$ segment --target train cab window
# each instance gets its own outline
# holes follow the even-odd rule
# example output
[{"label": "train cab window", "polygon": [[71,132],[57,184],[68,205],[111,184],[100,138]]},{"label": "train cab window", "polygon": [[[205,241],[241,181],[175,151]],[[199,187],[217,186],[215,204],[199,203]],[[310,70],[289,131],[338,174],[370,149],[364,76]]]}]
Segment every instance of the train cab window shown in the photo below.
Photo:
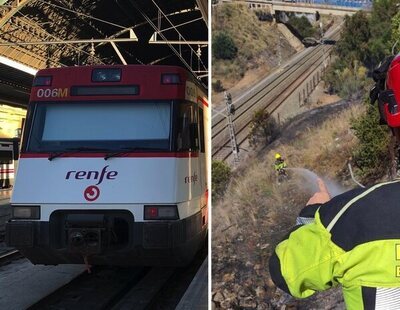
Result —
[{"label": "train cab window", "polygon": [[150,150],[148,151],[170,150],[171,116],[171,102],[165,101],[137,101],[114,102],[111,104],[106,102],[48,103],[38,103],[35,111],[26,151],[33,152],[48,152],[66,151],[81,148],[91,149],[93,151],[115,151],[127,149],[137,151]]},{"label": "train cab window", "polygon": [[205,146],[204,129],[204,116],[203,109],[200,108],[199,111],[199,123],[200,141],[200,149],[203,154],[205,151]]},{"label": "train cab window", "polygon": [[194,105],[190,103],[185,103],[180,105],[178,115],[177,143],[177,151],[195,151],[199,149],[198,124],[198,108]]}]

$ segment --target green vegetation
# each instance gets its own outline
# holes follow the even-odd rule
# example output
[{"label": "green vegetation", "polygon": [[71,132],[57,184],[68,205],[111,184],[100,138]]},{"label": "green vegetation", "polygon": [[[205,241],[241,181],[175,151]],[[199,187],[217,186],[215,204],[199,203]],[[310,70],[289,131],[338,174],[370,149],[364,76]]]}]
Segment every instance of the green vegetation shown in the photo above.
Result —
[{"label": "green vegetation", "polygon": [[[324,78],[327,85],[342,97],[348,99],[360,99],[367,94],[373,82],[368,75],[383,59],[391,54],[394,45],[394,51],[399,51],[400,27],[400,14],[397,7],[399,0],[381,0],[373,2],[373,7],[370,15],[360,11],[350,17],[346,17],[344,26],[340,41],[337,43],[335,52],[338,57]],[[387,173],[387,169],[382,169],[382,163],[389,161],[390,148],[390,133],[385,126],[379,126],[378,108],[370,105],[365,114],[352,121],[352,126],[359,141],[353,157],[354,164],[358,168],[357,172],[364,182],[372,182],[380,178]],[[369,100],[363,99],[367,105]]]},{"label": "green vegetation", "polygon": [[223,195],[229,183],[231,175],[231,169],[225,162],[221,161],[213,161],[212,164],[212,197],[213,199],[217,199]]},{"label": "green vegetation", "polygon": [[399,10],[398,6],[399,2],[398,0],[379,0],[377,1],[373,1],[373,7],[370,19],[370,27],[371,37],[368,43],[369,58],[370,66],[369,68],[372,69],[377,66],[384,57],[390,55],[393,43],[395,41],[392,35],[392,18],[396,15]]},{"label": "green vegetation", "polygon": [[[370,180],[375,180],[380,178],[388,172],[388,165],[383,165],[381,164],[389,162],[389,151],[388,153],[390,139],[389,130],[386,126],[379,125],[379,114],[378,109],[374,106],[369,105],[365,114],[364,114],[359,117],[352,120],[352,129],[354,130],[355,136],[360,140],[354,154],[354,164],[360,169],[359,174],[363,182],[367,182]],[[382,167],[386,167],[386,169],[382,169]]]},{"label": "green vegetation", "polygon": [[337,65],[334,65],[328,69],[326,76],[324,78],[326,84],[341,97],[347,99],[360,99],[370,88],[371,81],[367,77],[367,71],[366,67],[358,65],[356,60],[353,65],[349,67],[344,67],[342,70],[337,68]]},{"label": "green vegetation", "polygon": [[339,57],[336,65],[338,69],[351,68],[356,60],[357,61],[368,65],[369,53],[368,47],[371,36],[369,17],[362,11],[350,17],[346,16],[341,38],[336,46],[336,52]]},{"label": "green vegetation", "polygon": [[213,56],[217,59],[233,59],[236,57],[237,53],[237,47],[236,47],[234,42],[230,36],[226,33],[225,32],[221,32],[213,36],[212,42],[212,46]]},{"label": "green vegetation", "polygon": [[396,0],[381,0],[373,2],[373,8],[371,14],[369,15],[362,11],[360,11],[350,17],[346,16],[341,38],[336,47],[336,52],[338,58],[335,64],[335,69],[343,70],[345,68],[353,68],[355,61],[359,62],[370,71],[374,69],[382,60],[386,56],[390,55],[392,47],[396,39],[395,37],[398,31],[399,14],[396,15],[397,9],[396,4],[400,1]]},{"label": "green vegetation", "polygon": [[217,80],[214,82],[212,82],[212,87],[213,91],[217,92],[221,92],[225,90],[225,88],[224,88],[222,83],[221,80]]},{"label": "green vegetation", "polygon": [[259,20],[262,21],[272,22],[273,20],[273,15],[270,13],[266,12],[262,10],[256,10],[255,13]]},{"label": "green vegetation", "polygon": [[293,15],[289,17],[289,21],[288,22],[299,34],[302,38],[309,37],[313,37],[318,34],[317,33],[317,28],[316,30],[305,16],[297,17]]},{"label": "green vegetation", "polygon": [[260,144],[265,145],[269,143],[276,138],[279,132],[279,127],[276,121],[267,111],[262,109],[256,112],[253,117],[250,124],[251,128],[249,135],[249,143],[253,148]]}]

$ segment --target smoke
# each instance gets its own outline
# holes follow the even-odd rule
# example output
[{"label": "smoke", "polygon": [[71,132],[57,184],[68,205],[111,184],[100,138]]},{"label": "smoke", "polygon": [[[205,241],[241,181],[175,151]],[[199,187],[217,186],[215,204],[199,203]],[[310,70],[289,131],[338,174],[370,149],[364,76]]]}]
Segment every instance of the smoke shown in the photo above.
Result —
[{"label": "smoke", "polygon": [[322,177],[319,176],[315,173],[307,169],[303,168],[286,168],[284,169],[292,171],[296,174],[302,177],[304,180],[303,186],[308,189],[312,194],[318,191],[319,191],[317,180],[319,178],[320,178],[324,181],[331,196],[332,197],[334,197],[348,190],[342,186],[338,183],[329,179]]}]

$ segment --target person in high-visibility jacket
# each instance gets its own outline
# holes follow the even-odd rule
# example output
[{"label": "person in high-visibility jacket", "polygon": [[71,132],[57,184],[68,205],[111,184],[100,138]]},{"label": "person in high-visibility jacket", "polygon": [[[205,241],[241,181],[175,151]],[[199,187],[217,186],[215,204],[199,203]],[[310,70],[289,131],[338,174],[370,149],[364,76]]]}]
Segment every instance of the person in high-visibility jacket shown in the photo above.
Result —
[{"label": "person in high-visibility jacket", "polygon": [[287,167],[287,165],[284,160],[279,153],[276,153],[275,156],[275,161],[274,165],[275,171],[277,171],[279,174],[281,171],[285,171],[283,169]]},{"label": "person in high-visibility jacket", "polygon": [[[357,188],[331,199],[324,183],[319,179],[319,190],[310,200],[297,219],[297,225],[277,247],[270,260],[270,273],[273,281],[279,288],[296,297],[303,298],[313,295],[317,291],[322,291],[336,285],[341,285],[347,309],[400,309],[400,180],[382,183],[368,188]],[[396,102],[400,103],[400,54],[381,65],[373,74],[377,87],[371,95],[372,101],[377,100],[382,119],[390,128],[400,143],[400,112]]]}]

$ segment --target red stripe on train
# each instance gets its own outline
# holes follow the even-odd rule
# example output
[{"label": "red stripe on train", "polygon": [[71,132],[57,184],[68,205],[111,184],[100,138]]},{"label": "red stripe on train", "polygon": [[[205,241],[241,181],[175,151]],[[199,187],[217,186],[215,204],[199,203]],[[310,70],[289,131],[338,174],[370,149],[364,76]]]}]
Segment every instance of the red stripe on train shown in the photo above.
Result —
[{"label": "red stripe on train", "polygon": [[202,104],[208,107],[209,105],[207,101],[203,98],[199,96],[197,98],[198,101],[202,102]]}]

